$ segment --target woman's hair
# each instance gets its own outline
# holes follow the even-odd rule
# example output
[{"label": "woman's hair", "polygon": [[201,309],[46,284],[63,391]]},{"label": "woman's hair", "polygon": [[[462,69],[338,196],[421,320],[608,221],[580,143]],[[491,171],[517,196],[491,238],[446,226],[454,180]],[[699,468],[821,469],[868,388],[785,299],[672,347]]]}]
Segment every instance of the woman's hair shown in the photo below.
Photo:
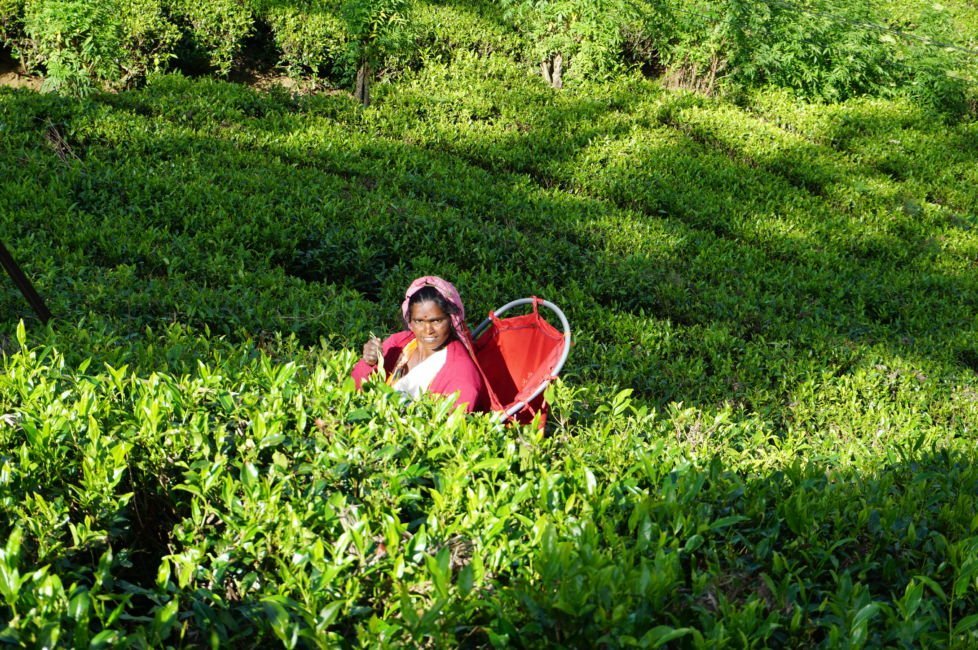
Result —
[{"label": "woman's hair", "polygon": [[[434,302],[446,315],[450,317],[458,313],[457,306],[448,300],[434,287],[430,286],[424,286],[411,295],[408,301],[408,316],[412,306],[423,302]],[[453,324],[452,329],[454,333],[455,328]]]}]

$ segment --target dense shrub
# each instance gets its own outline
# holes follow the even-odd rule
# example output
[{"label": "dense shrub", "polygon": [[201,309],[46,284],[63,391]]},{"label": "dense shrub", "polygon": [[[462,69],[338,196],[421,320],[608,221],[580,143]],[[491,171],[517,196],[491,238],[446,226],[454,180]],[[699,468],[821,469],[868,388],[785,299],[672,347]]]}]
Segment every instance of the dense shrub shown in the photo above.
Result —
[{"label": "dense shrub", "polygon": [[62,88],[69,92],[84,92],[97,84],[117,79],[120,75],[118,56],[121,47],[120,20],[110,3],[77,0],[35,0],[25,3],[24,28],[38,54],[38,61],[44,65],[47,72],[46,82],[51,89]]},{"label": "dense shrub", "polygon": [[120,4],[121,46],[124,56],[120,63],[123,74],[122,79],[113,81],[126,85],[142,82],[147,75],[169,68],[175,56],[175,50],[180,38],[180,30],[171,20],[166,0],[129,0]]},{"label": "dense shrub", "polygon": [[307,77],[329,85],[355,88],[361,101],[372,80],[423,68],[428,62],[449,63],[458,55],[506,56],[538,71],[554,86],[621,77],[633,68],[663,79],[668,86],[746,98],[753,89],[778,86],[808,100],[833,102],[857,96],[909,96],[950,118],[967,114],[975,103],[978,65],[958,35],[974,30],[978,15],[968,4],[919,6],[898,1],[884,6],[864,1],[838,4],[835,0],[687,2],[668,0],[593,0],[585,2],[509,0],[499,3],[477,0],[451,3],[428,0],[220,0],[204,3],[187,0],[146,0],[87,3],[65,0],[1,0],[0,5],[0,38],[29,69],[47,71],[49,86],[81,92],[97,87],[120,87],[140,83],[148,73],[172,66],[189,72],[225,75],[242,62],[245,46],[262,46],[265,67],[279,66],[293,77]]},{"label": "dense shrub", "polygon": [[833,6],[827,3],[796,6],[790,3],[763,3],[731,2],[728,6],[727,28],[730,40],[727,56],[733,82],[750,87],[767,84],[796,90],[804,96],[831,101],[836,101],[882,88],[890,88],[902,72],[890,64],[891,54],[879,41],[879,33],[866,28],[866,24],[878,19],[867,2],[847,3],[842,13],[832,11]]},{"label": "dense shrub", "polygon": [[732,0],[720,4],[708,3],[696,5],[670,3],[666,13],[675,17],[661,50],[672,77],[687,87],[713,89],[722,87],[734,94],[744,89],[771,86],[788,89],[805,98],[822,101],[838,101],[860,95],[890,96],[901,93],[915,97],[938,110],[959,115],[967,109],[964,103],[969,79],[974,80],[975,60],[962,51],[942,46],[955,41],[955,19],[947,9],[937,4],[914,12],[909,31],[903,15],[889,15],[873,2],[852,2],[841,4],[826,0],[799,3],[776,0],[761,3]]},{"label": "dense shrub", "polygon": [[[973,123],[943,124],[910,99],[861,98],[838,104],[801,103],[787,91],[757,91],[743,105],[664,88],[639,76],[555,92],[504,52],[464,51],[377,87],[376,102],[364,109],[345,94],[299,95],[177,75],[152,75],[144,88],[82,99],[0,89],[0,232],[58,318],[49,328],[38,325],[10,282],[0,287],[0,638],[27,646],[398,646],[564,646],[969,647],[975,642],[975,433],[978,429],[976,143]],[[346,374],[367,332],[399,328],[397,306],[410,279],[429,272],[450,276],[463,292],[471,321],[519,294],[536,293],[566,308],[576,340],[545,432],[456,415],[438,399],[404,406],[380,384],[355,392]]]},{"label": "dense shrub", "polygon": [[917,18],[910,25],[916,38],[911,38],[898,53],[908,70],[909,95],[945,115],[953,116],[974,115],[978,70],[975,53],[967,47],[955,46],[961,32],[960,23],[954,19],[954,13],[941,5],[926,5]]},{"label": "dense shrub", "polygon": [[[619,0],[595,0],[590,2],[558,1],[536,2],[514,0],[507,3],[510,7],[510,20],[528,42],[531,59],[550,67],[552,75],[561,75],[563,66],[577,78],[607,77],[620,69],[624,27],[634,19],[633,3]],[[561,84],[561,78],[550,80],[556,85]]]},{"label": "dense shrub", "polygon": [[28,0],[0,8],[0,40],[7,42],[29,71],[44,67],[47,88],[78,94],[83,94],[97,88],[119,88],[142,79],[147,74],[167,67],[179,35],[177,28],[169,19],[161,0],[134,0],[126,2],[78,2],[59,0]]},{"label": "dense shrub", "polygon": [[33,44],[24,31],[23,25],[25,0],[0,0],[0,44],[11,49],[14,56],[20,59],[27,69],[33,68]]},{"label": "dense shrub", "polygon": [[254,17],[250,4],[245,0],[210,0],[203,2],[196,0],[169,0],[170,10],[183,26],[185,57],[192,59],[202,58],[220,75],[227,75],[244,45],[245,38],[252,32]]},{"label": "dense shrub", "polygon": [[393,65],[410,70],[420,70],[430,62],[449,65],[459,56],[476,55],[480,57],[502,56],[515,60],[526,59],[525,43],[507,20],[503,3],[489,3],[476,0],[469,2],[438,2],[416,3],[412,6],[411,19],[405,27],[411,48],[400,51],[393,59]]},{"label": "dense shrub", "polygon": [[338,13],[337,3],[324,0],[314,0],[303,4],[284,4],[272,3],[263,13],[271,28],[275,44],[281,53],[281,64],[292,76],[351,77],[349,70],[344,68],[349,37],[346,25]]}]

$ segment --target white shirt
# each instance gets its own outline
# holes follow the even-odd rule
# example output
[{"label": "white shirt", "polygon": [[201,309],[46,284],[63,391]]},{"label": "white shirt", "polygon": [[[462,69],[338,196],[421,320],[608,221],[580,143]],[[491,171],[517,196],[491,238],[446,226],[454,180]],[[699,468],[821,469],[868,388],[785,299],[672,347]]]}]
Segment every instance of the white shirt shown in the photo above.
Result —
[{"label": "white shirt", "polygon": [[447,359],[447,348],[443,348],[419,363],[415,367],[393,384],[394,389],[411,399],[417,399],[426,391],[434,378],[443,367]]}]

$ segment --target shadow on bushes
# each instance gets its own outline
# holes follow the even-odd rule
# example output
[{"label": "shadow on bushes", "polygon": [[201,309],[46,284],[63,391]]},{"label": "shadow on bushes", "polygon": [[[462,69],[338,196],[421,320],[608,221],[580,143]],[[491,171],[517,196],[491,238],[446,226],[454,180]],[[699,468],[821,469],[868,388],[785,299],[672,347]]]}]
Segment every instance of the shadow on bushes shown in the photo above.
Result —
[{"label": "shadow on bushes", "polygon": [[[271,330],[295,333],[307,345],[331,334],[355,348],[371,326],[396,327],[399,296],[413,276],[436,272],[458,281],[473,316],[514,297],[539,293],[566,308],[578,338],[567,377],[583,386],[629,386],[651,403],[735,404],[773,421],[776,436],[791,416],[792,389],[812,377],[839,378],[883,352],[940,369],[930,383],[975,370],[973,279],[962,270],[939,264],[944,221],[881,192],[877,204],[840,204],[839,190],[854,169],[828,152],[809,168],[800,163],[809,153],[789,148],[761,160],[691,122],[664,98],[661,113],[632,115],[633,94],[534,107],[498,141],[425,132],[396,137],[397,128],[337,97],[296,99],[282,93],[263,96],[226,84],[169,79],[140,92],[76,102],[24,93],[0,94],[0,158],[5,166],[0,217],[12,247],[65,324],[97,312],[123,337],[173,319],[225,334]],[[416,636],[482,645],[496,640],[599,644],[653,633],[687,639],[762,639],[770,645],[827,645],[857,635],[870,645],[939,643],[952,638],[947,627],[975,609],[973,584],[958,579],[973,569],[973,494],[978,487],[972,455],[893,445],[868,435],[865,443],[881,460],[878,467],[830,469],[800,461],[758,471],[642,454],[656,442],[633,431],[619,446],[637,450],[628,462],[608,457],[617,448],[603,439],[559,458],[564,463],[591,461],[592,471],[570,466],[552,496],[536,499],[551,521],[531,543],[525,522],[502,528],[522,557],[502,557],[494,590],[461,599]],[[228,592],[223,612],[243,635],[276,618],[251,598]],[[219,600],[204,591],[180,594],[185,608],[206,614]],[[75,156],[58,156],[45,134],[56,123]],[[349,635],[370,611],[347,609],[338,627]],[[0,297],[5,313],[19,317],[25,310],[9,287]],[[957,160],[973,158],[975,142],[955,133]],[[501,119],[502,113],[462,106],[459,113]],[[149,499],[135,508],[185,515]],[[894,382],[873,397],[886,400],[903,390]],[[521,470],[496,486],[537,478]],[[161,531],[146,552],[164,554]],[[126,575],[151,588],[151,572]],[[968,428],[948,426],[948,445]],[[586,425],[604,416],[579,413]],[[941,175],[925,168],[906,177]],[[770,442],[747,437],[742,447]]]},{"label": "shadow on bushes", "polygon": [[[155,283],[152,302],[125,310],[130,328],[165,317],[206,324],[215,332],[270,329],[265,313],[289,313],[294,322],[272,321],[309,343],[328,333],[301,313],[320,313],[315,297],[325,286],[359,295],[388,328],[396,327],[398,295],[414,275],[437,272],[459,281],[474,316],[517,296],[540,293],[566,308],[578,337],[568,376],[599,385],[629,386],[659,406],[677,400],[716,404],[726,401],[760,410],[780,407],[784,388],[818,367],[844,369],[860,351],[882,346],[893,355],[926,358],[952,372],[976,353],[966,340],[978,302],[972,281],[940,264],[942,228],[887,196],[848,208],[836,197],[854,170],[844,157],[786,150],[761,160],[730,148],[680,115],[694,100],[661,98],[658,115],[635,115],[638,100],[629,90],[596,99],[576,99],[525,112],[529,123],[481,141],[462,130],[456,143],[434,133],[426,144],[409,143],[426,122],[406,118],[405,135],[359,112],[343,96],[296,99],[281,91],[267,96],[224,84],[171,79],[144,91],[75,103],[27,94],[6,95],[4,120],[14,119],[28,161],[8,183],[37,184],[51,204],[43,207],[22,199],[11,243],[28,268],[46,268],[38,282],[54,298],[70,296],[57,311],[68,322],[91,308],[111,318],[123,310],[120,300],[104,291],[93,301],[90,282],[116,286],[121,268],[126,282]],[[78,160],[60,161],[45,148],[43,124],[63,123]],[[844,131],[824,136],[835,142],[887,130],[876,115],[849,119]],[[247,292],[261,308],[236,311],[243,285],[298,287],[302,297]],[[599,158],[602,141],[625,162]],[[966,134],[950,136],[968,148],[959,157],[976,150]],[[47,259],[53,250],[65,250],[63,267]],[[224,308],[204,309],[198,300],[223,302]],[[353,347],[365,332],[345,331]],[[931,172],[909,168],[908,178]],[[879,172],[858,168],[862,179]]]}]

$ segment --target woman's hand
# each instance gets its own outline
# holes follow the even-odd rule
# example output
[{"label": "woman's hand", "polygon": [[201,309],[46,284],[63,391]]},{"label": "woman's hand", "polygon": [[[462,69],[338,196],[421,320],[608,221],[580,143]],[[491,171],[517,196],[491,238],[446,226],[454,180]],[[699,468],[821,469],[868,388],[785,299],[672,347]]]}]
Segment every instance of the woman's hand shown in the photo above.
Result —
[{"label": "woman's hand", "polygon": [[383,362],[382,342],[378,337],[371,335],[371,338],[364,344],[362,358],[364,362],[371,366],[375,366]]}]

